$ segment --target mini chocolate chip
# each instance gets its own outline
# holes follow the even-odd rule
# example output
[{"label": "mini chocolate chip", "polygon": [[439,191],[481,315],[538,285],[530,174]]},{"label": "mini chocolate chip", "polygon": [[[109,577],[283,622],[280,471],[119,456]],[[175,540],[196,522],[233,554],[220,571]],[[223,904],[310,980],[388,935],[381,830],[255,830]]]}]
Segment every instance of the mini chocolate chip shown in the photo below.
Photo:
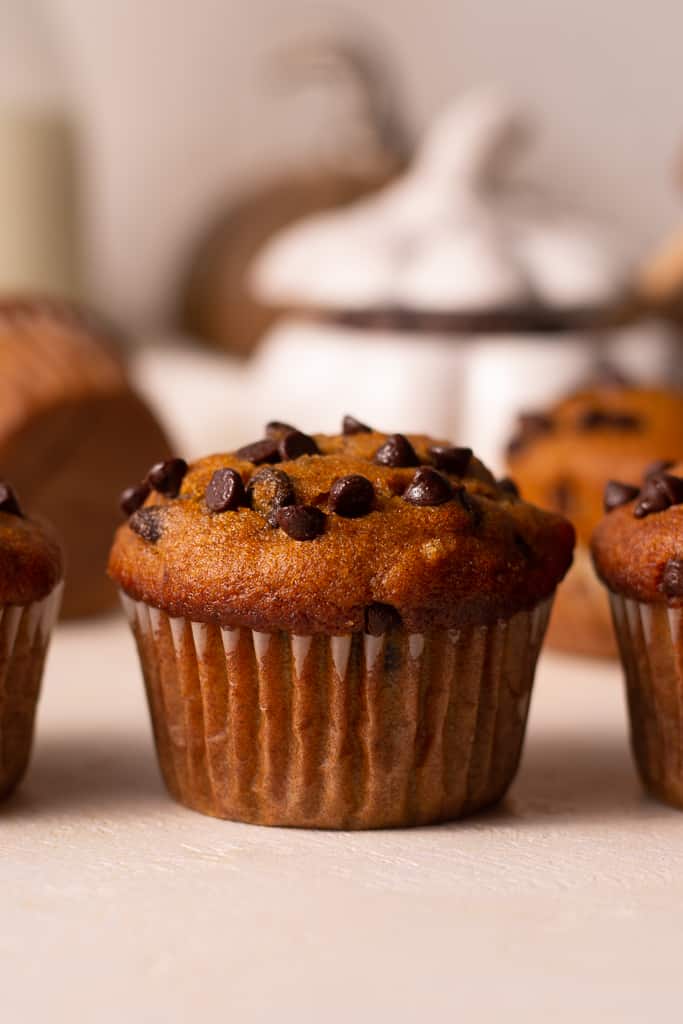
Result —
[{"label": "mini chocolate chip", "polygon": [[319,449],[315,439],[299,431],[293,430],[281,437],[279,441],[278,448],[280,456],[283,461],[295,460],[304,455],[319,454]]},{"label": "mini chocolate chip", "polygon": [[507,455],[513,456],[521,451],[530,442],[537,437],[552,432],[554,426],[552,418],[546,414],[535,412],[522,412],[518,415],[516,433],[507,445]]},{"label": "mini chocolate chip", "polygon": [[525,559],[527,561],[531,562],[535,560],[535,553],[532,547],[522,535],[518,533],[515,533],[514,538],[514,542],[517,548]]},{"label": "mini chocolate chip", "polygon": [[296,428],[286,423],[277,421],[271,421],[266,424],[265,431],[266,438],[270,439],[279,440],[284,435],[291,432],[295,432]]},{"label": "mini chocolate chip", "polygon": [[497,481],[497,485],[504,495],[516,498],[520,498],[520,492],[517,484],[511,477],[504,477]]},{"label": "mini chocolate chip", "polygon": [[277,514],[279,509],[296,504],[295,491],[290,477],[282,470],[266,466],[253,475],[247,486],[247,493],[253,510],[264,516],[269,524],[273,527],[277,527]]},{"label": "mini chocolate chip", "polygon": [[146,481],[137,486],[128,488],[123,491],[120,496],[120,507],[125,516],[130,516],[142,506],[149,495],[151,489]]},{"label": "mini chocolate chip", "polygon": [[421,467],[414,475],[409,485],[403,494],[403,499],[411,504],[419,506],[436,506],[448,501],[453,497],[453,489],[449,480],[441,473],[429,467]]},{"label": "mini chocolate chip", "polygon": [[236,452],[238,458],[252,463],[258,465],[265,463],[275,463],[281,460],[278,448],[278,441],[273,438],[268,438],[244,446]]},{"label": "mini chocolate chip", "polygon": [[181,458],[173,458],[155,464],[149,471],[146,482],[156,491],[169,497],[173,498],[177,496],[188,469],[186,461]]},{"label": "mini chocolate chip", "polygon": [[631,413],[606,410],[594,408],[583,412],[579,418],[578,423],[579,429],[589,431],[605,428],[627,431],[636,430],[642,425],[639,417]]},{"label": "mini chocolate chip", "polygon": [[662,577],[658,589],[668,597],[683,597],[683,560],[675,559],[671,559],[666,563]]},{"label": "mini chocolate chip", "polygon": [[428,452],[436,468],[445,472],[460,476],[465,476],[472,457],[472,449],[465,447],[458,447],[438,446],[428,447]]},{"label": "mini chocolate chip", "polygon": [[371,433],[373,429],[352,416],[348,415],[345,415],[342,422],[342,431],[344,435],[349,435],[361,433]]},{"label": "mini chocolate chip", "polygon": [[129,527],[144,540],[150,543],[156,543],[160,538],[163,532],[164,506],[152,506],[147,508],[142,508],[133,513],[128,522]]},{"label": "mini chocolate chip", "polygon": [[299,541],[307,541],[315,539],[323,533],[325,529],[326,517],[322,511],[314,506],[304,505],[294,505],[278,509],[277,518],[277,525],[290,537]]},{"label": "mini chocolate chip", "polygon": [[639,492],[639,488],[629,484],[611,480],[607,484],[604,491],[603,504],[605,512],[609,512],[628,503],[638,497]]},{"label": "mini chocolate chip", "polygon": [[412,445],[403,434],[393,434],[376,450],[374,457],[374,463],[390,467],[410,467],[419,465],[419,459]]},{"label": "mini chocolate chip", "polygon": [[573,502],[573,489],[571,483],[566,479],[559,479],[551,486],[549,497],[549,506],[562,514],[566,514],[571,510]]},{"label": "mini chocolate chip", "polygon": [[218,513],[234,510],[241,506],[246,506],[248,501],[241,475],[235,470],[231,468],[220,468],[214,472],[207,487],[205,497],[207,507],[211,512]]},{"label": "mini chocolate chip", "polygon": [[348,518],[355,518],[364,516],[370,512],[374,503],[375,493],[372,483],[366,478],[359,474],[352,474],[335,479],[330,490],[330,510],[338,515]]},{"label": "mini chocolate chip", "polygon": [[642,518],[650,514],[663,511],[674,505],[683,504],[683,479],[666,473],[661,473],[648,478],[641,489],[638,501],[634,509],[634,517]]},{"label": "mini chocolate chip", "polygon": [[18,500],[13,490],[10,485],[4,482],[0,482],[0,512],[23,518],[23,514],[20,507]]},{"label": "mini chocolate chip", "polygon": [[643,474],[643,479],[646,480],[650,477],[662,473],[675,465],[675,460],[669,459],[661,459],[653,462],[646,468]]},{"label": "mini chocolate chip", "polygon": [[397,628],[401,626],[401,618],[397,610],[391,605],[377,602],[368,606],[365,610],[365,632],[373,636],[380,636],[388,632],[392,629]]},{"label": "mini chocolate chip", "polygon": [[460,503],[463,508],[470,516],[474,526],[479,525],[483,517],[481,505],[472,497],[463,485],[455,489],[454,494],[455,499]]}]

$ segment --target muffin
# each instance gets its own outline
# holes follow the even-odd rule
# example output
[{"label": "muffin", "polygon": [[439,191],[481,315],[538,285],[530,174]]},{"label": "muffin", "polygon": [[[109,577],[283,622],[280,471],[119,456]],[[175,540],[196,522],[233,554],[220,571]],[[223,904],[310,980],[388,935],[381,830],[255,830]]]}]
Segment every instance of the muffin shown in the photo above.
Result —
[{"label": "muffin", "polygon": [[683,617],[683,461],[652,471],[639,486],[630,480],[609,482],[605,494],[606,515],[598,525],[592,539],[592,552],[597,572],[607,587],[625,676],[633,750],[640,775],[647,789],[663,801],[683,808],[683,715]]},{"label": "muffin", "polygon": [[571,562],[574,532],[567,520],[521,502],[509,480],[499,484],[470,451],[422,436],[385,435],[347,416],[342,435],[310,437],[282,423],[269,423],[264,438],[235,452],[201,459],[189,468],[180,458],[154,466],[145,484],[125,494],[126,523],[118,530],[110,556],[109,573],[120,589],[138,645],[162,771],[171,794],[187,806],[212,815],[260,824],[354,829],[408,825],[453,819],[499,800],[513,779],[520,754],[535,666],[555,588]]},{"label": "muffin", "polygon": [[663,455],[670,460],[683,456],[683,392],[645,389],[625,385],[617,378],[582,390],[544,411],[521,415],[516,433],[508,448],[508,466],[526,500],[569,517],[577,531],[577,546],[573,567],[559,589],[548,633],[548,644],[564,651],[593,656],[612,657],[617,655],[608,603],[591,565],[589,549],[591,534],[603,515],[603,490],[608,479],[639,480],[646,469]]},{"label": "muffin", "polygon": [[[460,438],[496,469],[517,413],[528,406],[555,401],[590,370],[599,353],[646,381],[666,379],[675,348],[667,331],[641,323],[617,330],[614,321],[629,289],[631,268],[623,247],[608,228],[566,206],[548,181],[543,181],[525,162],[533,129],[526,114],[493,93],[466,95],[435,119],[405,174],[374,195],[340,210],[304,219],[274,236],[255,259],[252,269],[253,291],[263,303],[286,312],[265,335],[255,372],[261,392],[276,409],[283,372],[304,362],[308,369],[290,400],[288,415],[335,429],[348,393],[353,393],[358,412],[372,420],[404,423],[406,429]],[[481,409],[494,403],[496,415],[481,416]]]},{"label": "muffin", "polygon": [[126,370],[117,351],[118,335],[98,318],[67,303],[54,300],[0,298],[0,474],[13,482],[27,510],[45,517],[54,526],[64,545],[68,574],[63,610],[69,618],[102,612],[116,605],[116,594],[106,578],[106,563],[112,532],[117,524],[114,499],[129,480],[141,475],[155,457],[168,452],[168,441],[152,413],[131,387]]},{"label": "muffin", "polygon": [[63,571],[61,550],[52,532],[45,526],[24,516],[15,494],[8,484],[0,481],[0,797],[6,797],[20,781],[27,767],[32,743],[34,721],[46,653],[52,628],[58,612],[63,588]]}]

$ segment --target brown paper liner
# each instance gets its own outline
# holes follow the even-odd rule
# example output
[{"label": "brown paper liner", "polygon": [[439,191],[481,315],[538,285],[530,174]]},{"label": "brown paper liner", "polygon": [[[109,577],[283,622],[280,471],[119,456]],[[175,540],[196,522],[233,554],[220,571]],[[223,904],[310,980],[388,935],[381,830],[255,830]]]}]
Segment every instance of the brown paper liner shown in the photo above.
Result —
[{"label": "brown paper liner", "polygon": [[657,797],[683,809],[683,621],[681,609],[669,608],[666,604],[637,602],[610,592],[610,599],[615,628],[624,670],[630,721],[632,747],[639,772],[645,786]]},{"label": "brown paper liner", "polygon": [[59,611],[63,587],[60,582],[44,600],[20,607],[9,605],[0,607],[0,797],[7,796],[16,786],[24,775],[29,760],[33,736],[35,715],[40,689],[44,664],[52,629]]},{"label": "brown paper liner", "polygon": [[284,633],[267,634],[178,619],[122,595],[139,649],[162,774],[172,795],[183,804],[210,815],[259,824],[352,829],[413,825],[453,819],[500,800],[514,777],[521,752],[535,667],[552,602],[494,625],[413,635],[400,630],[379,638],[364,634],[302,637]]}]

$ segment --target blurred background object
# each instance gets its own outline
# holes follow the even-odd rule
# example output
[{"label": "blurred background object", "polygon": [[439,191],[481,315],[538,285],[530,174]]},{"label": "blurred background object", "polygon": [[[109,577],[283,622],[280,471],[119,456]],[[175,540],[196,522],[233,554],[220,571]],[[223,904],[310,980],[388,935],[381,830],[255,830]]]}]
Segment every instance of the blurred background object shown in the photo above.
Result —
[{"label": "blurred background object", "polygon": [[58,45],[42,6],[35,0],[4,0],[0,9],[0,291],[33,290],[75,297],[79,289],[79,276],[76,143],[67,74]]},{"label": "blurred background object", "polygon": [[254,297],[247,281],[251,259],[274,232],[313,212],[344,205],[385,184],[406,161],[409,150],[408,132],[404,124],[397,87],[383,53],[366,41],[340,38],[310,38],[296,41],[275,54],[269,64],[269,84],[274,104],[279,106],[276,90],[295,95],[295,109],[288,112],[293,136],[300,134],[302,124],[307,128],[298,152],[271,178],[256,188],[249,186],[242,197],[234,197],[227,209],[217,211],[192,256],[180,296],[179,325],[181,331],[238,354],[249,354],[278,313]]}]

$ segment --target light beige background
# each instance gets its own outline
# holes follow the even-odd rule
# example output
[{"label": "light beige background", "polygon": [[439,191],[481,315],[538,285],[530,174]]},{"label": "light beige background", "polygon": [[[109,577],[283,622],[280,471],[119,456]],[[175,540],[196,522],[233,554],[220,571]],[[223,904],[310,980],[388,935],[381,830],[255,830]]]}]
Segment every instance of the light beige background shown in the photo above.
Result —
[{"label": "light beige background", "polygon": [[683,149],[682,71],[683,5],[673,0],[633,3],[618,0],[409,0],[338,0],[337,4],[270,0],[42,0],[61,35],[76,88],[87,159],[87,222],[91,284],[97,300],[140,325],[152,325],[166,308],[188,243],[222,194],[268,169],[271,155],[290,153],[292,146],[281,106],[265,86],[262,68],[273,46],[327,17],[374,31],[394,54],[403,79],[408,115],[417,128],[459,89],[482,82],[499,82],[534,108],[543,125],[539,162],[569,196],[623,224],[638,248],[680,218],[681,198],[674,187],[673,172],[678,149]]}]

